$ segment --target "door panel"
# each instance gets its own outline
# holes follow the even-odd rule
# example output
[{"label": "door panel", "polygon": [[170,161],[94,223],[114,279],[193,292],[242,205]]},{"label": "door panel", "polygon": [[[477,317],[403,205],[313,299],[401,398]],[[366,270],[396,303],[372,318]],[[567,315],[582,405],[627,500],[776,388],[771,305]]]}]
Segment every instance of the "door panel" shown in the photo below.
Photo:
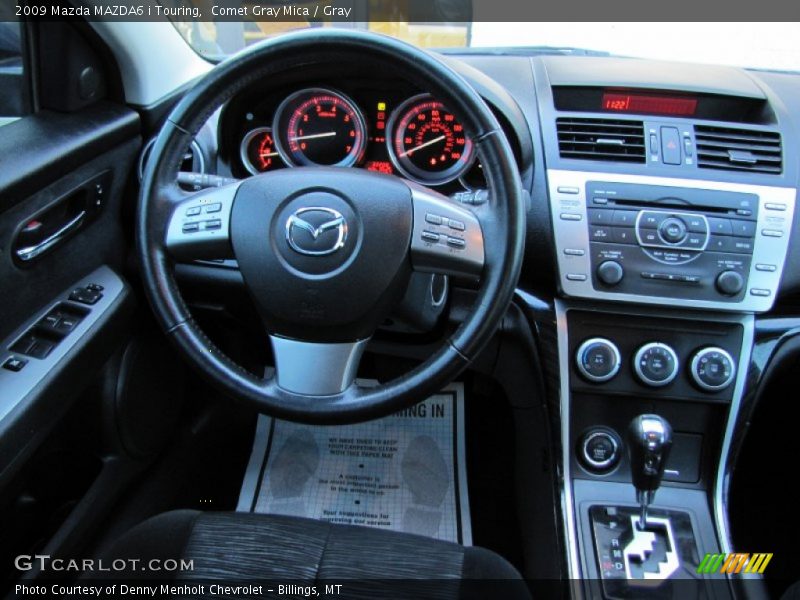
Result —
[{"label": "door panel", "polygon": [[[141,145],[138,115],[129,109],[107,102],[67,114],[44,111],[4,126],[0,140],[0,282],[0,484],[0,493],[77,397],[92,382],[113,351],[129,337],[134,295],[122,276],[132,237],[123,224],[122,203]],[[72,293],[76,287],[83,288],[102,279],[105,283],[96,304]]]}]

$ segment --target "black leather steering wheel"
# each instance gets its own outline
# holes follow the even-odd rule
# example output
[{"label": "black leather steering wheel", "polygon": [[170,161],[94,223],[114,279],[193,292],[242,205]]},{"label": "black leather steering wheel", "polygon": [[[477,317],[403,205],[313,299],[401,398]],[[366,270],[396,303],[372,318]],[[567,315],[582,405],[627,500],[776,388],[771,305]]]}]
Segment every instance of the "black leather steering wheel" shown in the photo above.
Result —
[{"label": "black leather steering wheel", "polygon": [[[395,412],[439,390],[463,370],[492,336],[511,301],[519,277],[524,245],[524,206],[519,175],[510,147],[493,113],[466,81],[433,55],[391,38],[368,33],[329,29],[292,33],[258,44],[222,62],[198,81],[175,107],[158,136],[145,169],[136,224],[137,247],[145,289],[159,322],[190,363],[226,394],[272,416],[311,423],[330,424],[365,420]],[[263,78],[323,61],[354,61],[396,74],[443,101],[463,124],[476,149],[489,185],[489,202],[482,210],[470,211],[437,192],[393,176],[349,168],[319,167],[290,168],[256,176],[229,185],[189,194],[177,187],[177,172],[186,147],[215,110],[241,90]],[[371,388],[353,383],[359,360],[369,338],[402,295],[413,270],[481,278],[475,305],[452,336],[430,357],[404,376]],[[250,373],[226,357],[200,330],[182,299],[173,272],[174,260],[234,257],[270,337],[276,362],[275,374],[264,379]],[[422,229],[451,233],[449,220],[463,222],[463,248],[425,240]],[[443,225],[431,224],[429,214],[443,218]]]}]

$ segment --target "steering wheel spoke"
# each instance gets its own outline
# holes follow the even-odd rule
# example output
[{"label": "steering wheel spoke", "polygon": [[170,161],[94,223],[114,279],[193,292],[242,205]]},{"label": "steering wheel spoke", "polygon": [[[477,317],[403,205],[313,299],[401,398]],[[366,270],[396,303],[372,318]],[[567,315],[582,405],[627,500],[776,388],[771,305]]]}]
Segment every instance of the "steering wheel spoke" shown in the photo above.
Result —
[{"label": "steering wheel spoke", "polygon": [[233,203],[241,181],[220,187],[211,188],[195,193],[174,204],[167,225],[165,245],[168,252],[177,260],[233,258],[230,237],[230,225]]},{"label": "steering wheel spoke", "polygon": [[324,343],[312,342],[271,335],[270,339],[275,360],[275,382],[281,389],[292,393],[310,396],[331,396],[344,392],[354,381],[360,361],[369,339],[365,339],[352,342]]},{"label": "steering wheel spoke", "polygon": [[427,273],[434,273],[473,278],[481,276],[484,264],[484,240],[483,231],[479,220],[475,214],[444,196],[422,186],[409,183],[412,192],[413,214],[413,228],[411,246],[411,259],[414,270]]}]

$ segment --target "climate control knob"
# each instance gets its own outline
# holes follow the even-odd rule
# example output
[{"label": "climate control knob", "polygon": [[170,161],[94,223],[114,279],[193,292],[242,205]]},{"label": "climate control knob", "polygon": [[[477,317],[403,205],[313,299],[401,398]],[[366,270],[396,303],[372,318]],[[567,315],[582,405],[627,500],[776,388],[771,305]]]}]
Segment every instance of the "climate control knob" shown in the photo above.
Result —
[{"label": "climate control knob", "polygon": [[610,380],[617,374],[620,368],[621,360],[619,351],[615,344],[606,338],[592,338],[583,342],[577,351],[576,356],[577,367],[582,376],[592,382],[598,383]]},{"label": "climate control knob", "polygon": [[597,268],[597,275],[599,280],[606,285],[615,285],[621,281],[624,276],[624,271],[622,266],[617,261],[609,260],[601,263]]},{"label": "climate control knob", "polygon": [[708,347],[700,350],[694,354],[690,364],[691,377],[697,386],[706,391],[713,392],[720,391],[728,387],[734,381],[736,374],[736,363],[731,355],[723,349],[718,347]]},{"label": "climate control knob", "polygon": [[744,288],[744,279],[742,275],[736,271],[728,270],[720,273],[716,279],[716,287],[719,292],[725,295],[733,296],[739,293]]},{"label": "climate control knob", "polygon": [[634,371],[641,382],[652,387],[659,387],[667,385],[675,379],[679,370],[679,362],[675,351],[668,345],[658,342],[654,342],[643,345],[636,353],[634,359]]}]

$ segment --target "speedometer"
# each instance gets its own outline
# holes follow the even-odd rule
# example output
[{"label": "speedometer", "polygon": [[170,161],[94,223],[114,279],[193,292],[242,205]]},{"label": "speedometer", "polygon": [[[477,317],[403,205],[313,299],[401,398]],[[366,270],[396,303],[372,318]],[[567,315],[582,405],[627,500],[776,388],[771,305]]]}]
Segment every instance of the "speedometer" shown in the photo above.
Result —
[{"label": "speedometer", "polygon": [[391,160],[400,172],[409,178],[424,184],[435,185],[446,183],[459,177],[470,165],[473,153],[473,146],[462,125],[445,105],[426,94],[409,98],[402,103],[391,116],[388,125],[387,143]]},{"label": "speedometer", "polygon": [[299,91],[286,98],[276,111],[273,126],[278,151],[287,163],[295,166],[316,165],[339,166],[352,166],[362,157],[366,142],[366,127],[363,117],[352,101],[340,93],[329,89],[312,88]]}]

